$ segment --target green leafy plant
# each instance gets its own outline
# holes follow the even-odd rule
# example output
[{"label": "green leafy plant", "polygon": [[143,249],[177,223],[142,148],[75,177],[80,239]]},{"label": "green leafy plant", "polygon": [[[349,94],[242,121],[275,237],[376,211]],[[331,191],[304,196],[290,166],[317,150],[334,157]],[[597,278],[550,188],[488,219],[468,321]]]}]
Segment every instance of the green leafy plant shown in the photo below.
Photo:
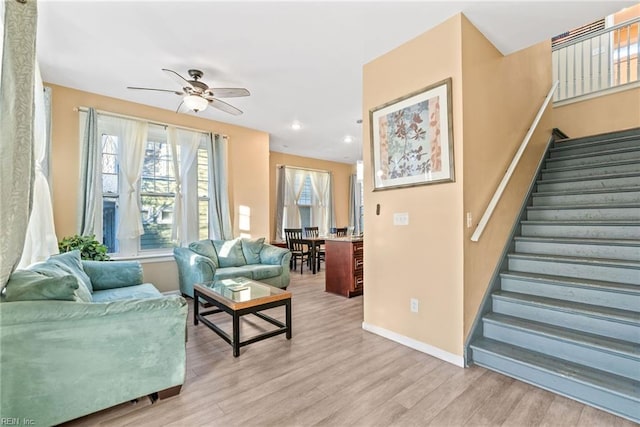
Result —
[{"label": "green leafy plant", "polygon": [[106,261],[110,259],[107,253],[107,247],[103,244],[96,240],[95,235],[81,236],[76,234],[76,235],[69,237],[64,237],[58,244],[59,251],[62,253],[78,249],[81,253],[81,259],[85,260]]}]

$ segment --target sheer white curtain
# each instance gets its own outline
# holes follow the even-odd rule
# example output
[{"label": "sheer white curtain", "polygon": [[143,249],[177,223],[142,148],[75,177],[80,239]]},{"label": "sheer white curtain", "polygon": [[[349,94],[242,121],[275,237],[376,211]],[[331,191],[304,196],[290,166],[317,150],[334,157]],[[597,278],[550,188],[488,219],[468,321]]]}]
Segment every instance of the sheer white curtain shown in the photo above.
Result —
[{"label": "sheer white curtain", "polygon": [[49,115],[45,105],[45,94],[39,68],[36,63],[36,71],[34,93],[34,163],[35,171],[33,191],[33,202],[27,230],[25,244],[18,268],[23,268],[33,263],[45,260],[51,255],[59,252],[55,231],[49,183],[43,171],[48,148],[47,130]]},{"label": "sheer white curtain", "polygon": [[[176,184],[176,189],[172,229],[172,240],[179,246],[197,238],[198,217],[197,204],[197,180],[189,179],[194,176],[192,170],[200,144],[202,133],[184,130],[169,126],[167,130],[168,141],[172,151],[172,161]],[[188,206],[187,202],[196,200],[195,206]],[[192,192],[196,192],[194,197],[188,197]]]},{"label": "sheer white curtain", "polygon": [[318,227],[318,230],[321,235],[326,235],[328,232],[331,225],[330,223],[331,217],[331,194],[330,190],[331,180],[331,176],[329,172],[309,171],[308,174],[310,178],[313,193],[311,211],[311,220],[313,225]]},{"label": "sheer white curtain", "polygon": [[284,224],[284,228],[301,228],[301,222],[298,204],[297,204],[303,189],[305,177],[308,172],[305,170],[290,168],[285,167],[285,187],[283,220]]},{"label": "sheer white curtain", "polygon": [[123,142],[119,144],[120,156],[120,167],[122,174],[122,178],[120,197],[120,218],[117,236],[120,241],[127,239],[134,239],[143,234],[144,230],[142,223],[139,201],[140,197],[138,183],[140,179],[143,166],[148,126],[147,122],[128,120],[121,120]]}]

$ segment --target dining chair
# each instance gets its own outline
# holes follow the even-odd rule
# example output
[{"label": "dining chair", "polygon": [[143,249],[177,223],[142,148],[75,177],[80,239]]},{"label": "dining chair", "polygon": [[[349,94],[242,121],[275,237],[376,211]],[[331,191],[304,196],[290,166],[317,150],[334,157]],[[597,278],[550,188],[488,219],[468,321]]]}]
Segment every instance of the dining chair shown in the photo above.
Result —
[{"label": "dining chair", "polygon": [[348,228],[346,227],[337,227],[339,228],[333,227],[330,232],[338,237],[346,237]]},{"label": "dining chair", "polygon": [[293,265],[293,270],[297,269],[297,261],[299,258],[301,267],[300,271],[302,275],[305,262],[310,266],[311,258],[311,252],[308,245],[302,239],[296,238],[291,238],[290,241],[291,246],[290,249],[292,255]]},{"label": "dining chair", "polygon": [[[320,268],[320,262],[325,262],[325,250],[323,245],[319,245],[316,249],[317,265],[318,272]],[[315,238],[319,237],[319,229],[316,225],[316,227],[304,227],[304,232],[306,237],[310,237]]]},{"label": "dining chair", "polygon": [[302,228],[284,228],[286,244],[292,255],[290,265],[290,269],[297,269],[297,262],[300,258],[301,266],[301,273],[303,272],[304,260],[309,264],[310,262],[310,249],[308,245],[302,241]]}]

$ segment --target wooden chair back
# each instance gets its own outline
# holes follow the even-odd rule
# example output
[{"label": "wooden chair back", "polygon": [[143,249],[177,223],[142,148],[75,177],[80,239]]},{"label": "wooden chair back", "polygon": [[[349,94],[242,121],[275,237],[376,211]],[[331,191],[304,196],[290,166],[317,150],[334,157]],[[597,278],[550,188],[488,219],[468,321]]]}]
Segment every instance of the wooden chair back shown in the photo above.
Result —
[{"label": "wooden chair back", "polygon": [[304,230],[305,236],[308,237],[319,237],[319,228],[317,227],[305,227]]}]

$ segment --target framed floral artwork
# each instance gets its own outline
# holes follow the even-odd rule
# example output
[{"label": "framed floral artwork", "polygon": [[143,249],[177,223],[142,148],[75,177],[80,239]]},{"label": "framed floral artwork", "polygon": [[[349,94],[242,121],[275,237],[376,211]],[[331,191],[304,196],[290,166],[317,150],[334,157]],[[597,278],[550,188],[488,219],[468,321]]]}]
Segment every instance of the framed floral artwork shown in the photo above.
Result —
[{"label": "framed floral artwork", "polygon": [[395,188],[454,181],[454,167],[451,96],[451,77],[375,108],[369,111],[372,151],[372,163],[374,191]]}]

